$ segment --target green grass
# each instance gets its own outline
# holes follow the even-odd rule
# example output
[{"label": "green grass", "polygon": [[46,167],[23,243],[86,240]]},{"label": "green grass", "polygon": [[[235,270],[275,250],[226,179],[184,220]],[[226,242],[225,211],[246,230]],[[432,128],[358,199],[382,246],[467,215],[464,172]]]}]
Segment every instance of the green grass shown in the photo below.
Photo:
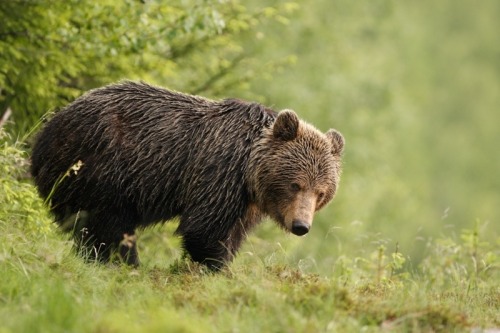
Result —
[{"label": "green grass", "polygon": [[[309,238],[299,240],[261,228],[257,234],[251,237],[234,263],[220,274],[209,273],[201,266],[182,259],[179,240],[172,235],[175,223],[142,231],[140,249],[144,265],[137,269],[113,265],[87,264],[73,254],[70,241],[55,229],[33,186],[23,178],[25,167],[23,146],[4,143],[0,148],[0,273],[0,332],[361,332],[393,331],[398,332],[469,332],[474,328],[500,328],[500,255],[497,244],[484,243],[481,238],[481,224],[463,232],[459,237],[447,237],[429,242],[427,257],[415,268],[409,259],[397,251],[391,252],[381,245],[364,257],[354,256],[348,248],[338,258],[331,258],[331,267],[325,270],[288,256],[288,248],[294,244],[314,240]],[[328,270],[332,274],[316,274]]]}]

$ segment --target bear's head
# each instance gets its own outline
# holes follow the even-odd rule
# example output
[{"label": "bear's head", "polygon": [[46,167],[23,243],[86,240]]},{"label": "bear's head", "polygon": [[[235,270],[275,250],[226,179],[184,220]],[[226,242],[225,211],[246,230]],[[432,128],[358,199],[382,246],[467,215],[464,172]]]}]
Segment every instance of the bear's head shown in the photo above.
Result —
[{"label": "bear's head", "polygon": [[325,135],[312,126],[300,120],[292,110],[283,110],[278,115],[272,127],[268,129],[252,152],[252,174],[249,181],[257,206],[286,230],[300,236],[306,234],[312,225],[314,213],[326,205],[334,196],[338,187],[341,170],[341,156],[344,146],[344,137],[337,131],[331,128]]}]

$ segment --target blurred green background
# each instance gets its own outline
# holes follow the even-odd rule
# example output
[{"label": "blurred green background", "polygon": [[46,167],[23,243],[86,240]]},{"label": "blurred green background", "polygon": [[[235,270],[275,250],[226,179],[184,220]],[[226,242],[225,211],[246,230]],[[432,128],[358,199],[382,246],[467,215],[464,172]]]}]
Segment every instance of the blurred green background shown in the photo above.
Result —
[{"label": "blurred green background", "polygon": [[267,38],[260,51],[270,59],[278,54],[296,54],[296,64],[266,82],[253,82],[252,90],[265,96],[268,103],[296,109],[302,117],[324,130],[334,127],[342,131],[346,138],[344,172],[339,194],[333,204],[318,216],[311,239],[301,245],[297,256],[304,256],[309,246],[320,252],[312,257],[318,258],[334,249],[334,260],[343,250],[349,253],[372,252],[374,247],[381,243],[394,252],[397,246],[415,262],[422,258],[429,239],[460,232],[461,228],[472,228],[478,220],[487,236],[499,235],[500,229],[500,79],[500,3],[496,1],[475,2],[471,1],[319,1],[303,2],[287,26],[276,26],[264,32]]},{"label": "blurred green background", "polygon": [[492,240],[499,236],[500,202],[499,110],[500,102],[500,2],[493,0],[477,2],[465,0],[421,1],[358,1],[334,0],[285,2],[281,1],[110,1],[0,1],[0,116],[11,113],[5,125],[14,137],[24,137],[43,115],[68,103],[86,90],[125,78],[143,80],[175,89],[214,98],[239,97],[258,101],[278,109],[291,108],[307,121],[325,131],[332,126],[341,131],[346,139],[343,176],[339,193],[334,202],[318,214],[312,232],[304,238],[285,236],[271,223],[263,224],[242,251],[250,251],[263,241],[282,247],[290,260],[326,273],[341,255],[355,256],[372,252],[381,244],[410,258],[409,264],[417,262],[424,256],[429,240],[451,234],[479,223],[482,236]]}]

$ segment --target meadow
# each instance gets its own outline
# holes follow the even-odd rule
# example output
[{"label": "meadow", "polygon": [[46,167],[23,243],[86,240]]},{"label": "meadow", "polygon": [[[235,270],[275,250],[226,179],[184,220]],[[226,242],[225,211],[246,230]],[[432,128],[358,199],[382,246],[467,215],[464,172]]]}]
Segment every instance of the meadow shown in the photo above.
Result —
[{"label": "meadow", "polygon": [[[500,268],[499,239],[495,244],[483,240],[485,231],[479,224],[455,237],[436,239],[427,243],[427,253],[418,266],[406,264],[406,257],[396,249],[390,250],[380,243],[374,251],[363,256],[341,251],[339,256],[322,261],[320,269],[311,255],[299,260],[292,254],[300,242],[308,241],[307,237],[300,240],[272,233],[270,221],[250,238],[233,264],[217,275],[183,257],[178,238],[173,235],[175,222],[140,232],[142,265],[136,269],[116,264],[87,263],[74,253],[71,241],[55,227],[47,210],[32,184],[21,179],[26,176],[27,155],[22,145],[5,142],[6,133],[0,132],[4,138],[0,150],[1,185],[0,206],[0,332],[359,332],[497,332],[500,325],[500,293],[499,286]],[[317,273],[327,270],[329,274]]]},{"label": "meadow", "polygon": [[[10,117],[0,124],[0,332],[474,332],[500,332],[500,157],[498,153],[500,90],[499,2],[459,0],[405,2],[391,1],[247,1],[120,1],[82,2],[0,1],[0,117],[9,111]],[[268,220],[251,235],[234,262],[217,275],[184,258],[178,237],[174,236],[176,221],[139,232],[142,264],[139,268],[86,263],[72,252],[72,242],[56,228],[28,173],[31,142],[43,119],[89,89],[125,78],[140,80],[212,98],[237,97],[261,102],[278,110],[291,107],[302,118],[324,131],[333,126],[346,136],[342,178],[337,198],[317,215],[311,233],[301,238],[285,234]]]}]

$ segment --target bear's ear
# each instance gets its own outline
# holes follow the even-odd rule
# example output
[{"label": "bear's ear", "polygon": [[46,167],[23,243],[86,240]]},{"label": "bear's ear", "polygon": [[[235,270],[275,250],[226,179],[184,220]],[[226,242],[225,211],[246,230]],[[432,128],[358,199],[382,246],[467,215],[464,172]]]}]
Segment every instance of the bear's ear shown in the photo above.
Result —
[{"label": "bear's ear", "polygon": [[335,155],[340,155],[343,151],[345,142],[344,138],[341,133],[334,129],[330,129],[326,134],[327,138],[331,141],[332,147],[332,153]]},{"label": "bear's ear", "polygon": [[299,120],[297,116],[293,111],[289,110],[284,110],[279,112],[277,117],[273,126],[273,136],[278,139],[289,141],[295,139],[297,136],[299,125]]}]

